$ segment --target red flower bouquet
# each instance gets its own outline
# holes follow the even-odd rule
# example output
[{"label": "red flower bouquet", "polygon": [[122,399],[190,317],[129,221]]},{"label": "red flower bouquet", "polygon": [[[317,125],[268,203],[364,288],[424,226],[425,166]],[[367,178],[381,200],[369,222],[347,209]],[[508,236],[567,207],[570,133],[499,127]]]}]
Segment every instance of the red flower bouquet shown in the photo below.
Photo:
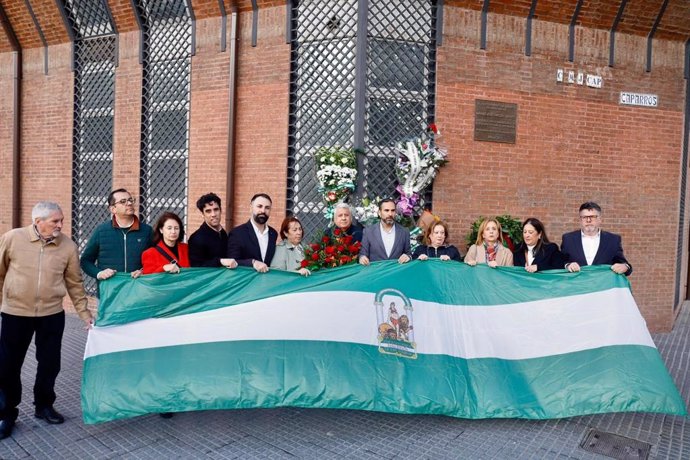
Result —
[{"label": "red flower bouquet", "polygon": [[342,231],[338,228],[333,229],[333,236],[324,235],[306,247],[305,252],[305,257],[301,264],[302,268],[306,268],[312,272],[324,268],[332,268],[356,262],[362,243],[354,241],[351,235],[342,234]]}]

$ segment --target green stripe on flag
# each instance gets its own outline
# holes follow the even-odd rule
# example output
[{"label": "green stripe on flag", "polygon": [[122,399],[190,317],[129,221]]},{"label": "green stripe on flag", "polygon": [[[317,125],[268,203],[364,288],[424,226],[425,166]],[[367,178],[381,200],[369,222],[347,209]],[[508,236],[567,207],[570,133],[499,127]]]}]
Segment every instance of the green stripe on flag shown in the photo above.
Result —
[{"label": "green stripe on flag", "polygon": [[468,418],[510,417],[536,419],[556,418],[607,412],[642,411],[686,415],[685,407],[655,348],[635,345],[613,346],[560,355],[521,360],[455,358],[444,355],[420,355],[413,359],[384,354],[375,346],[331,342],[297,341],[243,341],[207,343],[111,353],[88,358],[84,363],[82,402],[85,423],[95,423],[150,413],[214,409],[261,408],[285,406],[356,409],[402,413],[440,414]]},{"label": "green stripe on flag", "polygon": [[293,273],[273,271],[261,275],[249,269],[186,269],[179,275],[159,274],[132,279],[122,274],[101,283],[101,301],[97,326],[90,333],[84,365],[82,399],[85,422],[93,423],[156,412],[288,406],[356,409],[406,413],[429,413],[471,418],[510,417],[541,419],[607,412],[640,411],[685,415],[685,405],[654,346],[629,290],[628,280],[604,266],[588,267],[574,274],[561,270],[529,275],[522,267],[493,268],[432,260],[399,265],[394,262],[380,262],[368,267],[354,265],[315,273],[307,279]]}]

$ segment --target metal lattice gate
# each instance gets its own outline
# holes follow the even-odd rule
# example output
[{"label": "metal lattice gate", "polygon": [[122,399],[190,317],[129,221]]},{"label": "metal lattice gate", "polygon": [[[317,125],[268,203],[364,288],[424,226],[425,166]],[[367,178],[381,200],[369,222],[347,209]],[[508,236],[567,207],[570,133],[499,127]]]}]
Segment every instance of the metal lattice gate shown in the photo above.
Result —
[{"label": "metal lattice gate", "polygon": [[396,182],[394,145],[402,140],[421,135],[433,120],[435,85],[435,52],[434,7],[429,0],[387,0],[369,2],[368,18],[366,104],[364,137],[366,154],[362,172],[363,184],[369,196],[392,196]]},{"label": "metal lattice gate", "polygon": [[361,149],[365,154],[359,156],[357,197],[393,196],[396,181],[394,145],[398,142],[422,134],[434,118],[436,46],[436,2],[429,0],[303,0],[294,2],[291,11],[291,91],[288,162],[287,209],[302,221],[308,235],[328,225],[323,214],[324,206],[316,178],[313,154],[320,147],[340,146]]},{"label": "metal lattice gate", "polygon": [[145,221],[152,222],[164,211],[176,212],[186,224],[186,213],[188,178],[190,84],[192,45],[192,12],[186,0],[140,0],[135,3],[141,23],[143,42],[142,134],[141,140],[140,213]]},{"label": "metal lattice gate", "polygon": [[[109,217],[107,197],[112,187],[115,67],[116,63],[116,30],[106,2],[102,0],[66,0],[63,5],[65,16],[74,36],[74,104],[72,192],[72,237],[82,251],[96,226]],[[85,286],[90,295],[96,292],[96,281],[85,276]]]}]

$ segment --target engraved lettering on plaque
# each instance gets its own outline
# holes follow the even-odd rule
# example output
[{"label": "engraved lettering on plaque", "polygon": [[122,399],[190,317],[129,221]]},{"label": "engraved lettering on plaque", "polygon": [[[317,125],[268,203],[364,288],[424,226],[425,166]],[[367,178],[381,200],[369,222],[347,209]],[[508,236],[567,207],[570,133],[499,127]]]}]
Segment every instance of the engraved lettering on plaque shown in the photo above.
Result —
[{"label": "engraved lettering on plaque", "polygon": [[474,140],[481,141],[508,143],[516,143],[517,104],[483,100],[475,100],[475,125]]}]

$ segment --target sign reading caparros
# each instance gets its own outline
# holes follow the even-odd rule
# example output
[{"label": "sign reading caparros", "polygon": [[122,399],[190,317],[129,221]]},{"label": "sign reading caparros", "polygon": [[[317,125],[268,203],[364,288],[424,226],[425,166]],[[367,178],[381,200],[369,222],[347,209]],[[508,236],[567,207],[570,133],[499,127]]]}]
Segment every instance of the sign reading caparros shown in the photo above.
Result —
[{"label": "sign reading caparros", "polygon": [[649,107],[658,107],[658,95],[652,94],[640,94],[636,93],[620,92],[620,99],[619,103],[622,105],[629,105]]}]

